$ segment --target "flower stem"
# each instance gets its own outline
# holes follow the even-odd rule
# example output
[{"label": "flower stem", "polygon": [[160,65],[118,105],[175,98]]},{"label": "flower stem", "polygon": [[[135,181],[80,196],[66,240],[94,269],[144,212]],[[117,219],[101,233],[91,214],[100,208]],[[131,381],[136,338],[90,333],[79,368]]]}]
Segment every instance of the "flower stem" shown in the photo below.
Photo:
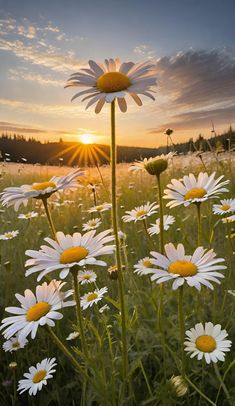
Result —
[{"label": "flower stem", "polygon": [[201,397],[203,397],[207,402],[213,406],[217,406],[216,403],[215,403],[208,398],[192,381],[186,376],[185,375],[185,379],[193,388],[193,389],[197,391]]},{"label": "flower stem", "polygon": [[183,286],[181,286],[179,287],[178,306],[178,313],[180,332],[181,349],[182,353],[182,375],[184,379],[185,377],[185,357],[184,346],[185,328],[185,323],[183,309]]},{"label": "flower stem", "polygon": [[128,363],[127,342],[126,323],[125,304],[124,293],[123,280],[121,258],[120,247],[118,233],[118,218],[117,207],[116,184],[116,175],[117,153],[116,145],[115,124],[115,98],[111,104],[111,160],[112,194],[112,218],[113,230],[115,239],[116,251],[116,261],[118,273],[118,277],[119,291],[121,312],[122,334],[122,344],[123,366],[123,378],[125,382],[127,378]]},{"label": "flower stem", "polygon": [[44,206],[48,221],[52,234],[55,240],[56,240],[56,231],[52,218],[48,205],[47,200],[47,198],[43,198],[41,199]]},{"label": "flower stem", "polygon": [[201,235],[202,231],[201,218],[201,203],[197,203],[196,205],[197,209],[197,215],[198,231],[198,246],[202,245],[201,244]]},{"label": "flower stem", "polygon": [[216,375],[220,383],[221,387],[222,387],[229,404],[232,406],[233,403],[232,403],[230,395],[225,384],[224,383],[219,371],[218,367],[216,363],[214,363],[214,367]]},{"label": "flower stem", "polygon": [[77,276],[78,271],[77,269],[73,269],[72,273],[73,279],[74,295],[76,303],[76,307],[77,321],[78,324],[80,329],[80,334],[82,346],[82,348],[86,357],[88,358],[88,352],[85,337],[84,331],[83,320],[81,309],[80,300],[80,295]]},{"label": "flower stem", "polygon": [[164,219],[163,208],[162,193],[161,186],[160,175],[161,174],[157,175],[158,193],[159,207],[160,225],[160,251],[163,255],[164,251]]}]

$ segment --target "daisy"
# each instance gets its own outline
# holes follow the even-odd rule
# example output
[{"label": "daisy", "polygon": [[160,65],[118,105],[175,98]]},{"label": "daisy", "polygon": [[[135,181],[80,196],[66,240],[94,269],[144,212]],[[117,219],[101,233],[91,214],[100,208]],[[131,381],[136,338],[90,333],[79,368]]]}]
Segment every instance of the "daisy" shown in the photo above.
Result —
[{"label": "daisy", "polygon": [[32,218],[38,217],[38,213],[33,211],[31,212],[29,212],[25,214],[19,214],[18,218],[20,219],[24,219],[28,220]]},{"label": "daisy", "polygon": [[77,276],[78,280],[78,281],[81,285],[95,282],[97,278],[97,276],[95,272],[91,270],[86,270],[84,271],[79,271]]},{"label": "daisy", "polygon": [[106,311],[110,310],[110,307],[106,304],[99,309],[99,313],[101,313],[101,314],[105,312]]},{"label": "daisy", "polygon": [[127,95],[131,96],[138,106],[142,106],[142,101],[138,95],[143,95],[155,100],[151,87],[156,84],[156,70],[155,65],[148,62],[140,63],[126,62],[122,63],[117,59],[106,59],[104,65],[91,60],[89,62],[89,69],[82,69],[78,72],[71,75],[65,87],[75,86],[86,89],[75,94],[71,101],[80,96],[85,96],[81,101],[89,100],[86,109],[95,103],[96,103],[95,112],[99,113],[104,106],[105,102],[110,103],[117,97],[119,107],[122,112],[126,112],[127,108],[127,104],[125,99]]},{"label": "daisy", "polygon": [[79,332],[75,331],[71,333],[70,333],[68,337],[65,339],[68,341],[73,340],[79,337]]},{"label": "daisy", "polygon": [[228,189],[222,187],[230,182],[228,180],[220,182],[223,177],[223,175],[216,179],[215,178],[215,172],[210,176],[206,173],[200,172],[197,180],[193,174],[183,177],[182,181],[174,179],[172,179],[171,184],[166,185],[169,188],[164,190],[165,195],[162,197],[165,199],[172,200],[166,204],[168,207],[172,208],[182,204],[185,206],[187,206],[193,203],[200,203],[211,198],[219,197],[217,195],[223,192],[228,192]]},{"label": "daisy", "polygon": [[98,212],[98,213],[110,210],[112,206],[112,204],[110,203],[106,203],[106,202],[100,205],[95,206],[87,210],[88,213],[94,213]]},{"label": "daisy", "polygon": [[210,322],[206,322],[204,327],[202,323],[196,324],[194,328],[192,328],[185,333],[187,337],[185,343],[185,351],[189,353],[191,358],[196,356],[198,360],[202,360],[203,356],[208,364],[212,362],[217,364],[217,361],[225,361],[225,352],[229,351],[232,344],[231,340],[224,340],[228,335],[226,330],[221,330],[221,324],[214,325]]},{"label": "daisy", "polygon": [[16,294],[17,300],[21,303],[21,307],[7,307],[5,310],[9,313],[11,313],[15,316],[8,317],[2,320],[2,324],[0,330],[4,329],[4,338],[9,339],[17,333],[19,341],[24,340],[31,332],[31,338],[34,339],[36,335],[38,327],[46,324],[51,327],[55,326],[54,320],[62,319],[63,315],[57,311],[65,307],[72,306],[76,303],[73,301],[65,301],[65,299],[72,295],[74,291],[70,290],[61,293],[61,288],[66,284],[60,281],[52,280],[48,285],[45,281],[42,285],[36,287],[36,295],[29,289],[25,290],[24,295]]},{"label": "daisy", "polygon": [[32,258],[27,260],[25,265],[30,268],[26,272],[26,276],[39,272],[37,280],[39,281],[47,274],[55,270],[60,270],[60,278],[64,279],[68,275],[70,270],[75,266],[95,265],[106,266],[106,262],[95,259],[99,256],[112,254],[114,250],[114,245],[104,245],[114,240],[114,237],[109,235],[112,230],[107,230],[95,235],[96,231],[92,230],[82,235],[76,232],[72,235],[66,235],[62,232],[57,232],[56,234],[57,242],[50,238],[45,238],[45,241],[51,246],[43,245],[41,246],[39,251],[29,250],[26,251],[26,255]]},{"label": "daisy", "polygon": [[0,236],[0,240],[10,240],[16,237],[19,233],[19,231],[17,230],[13,231],[10,231],[5,233],[1,235]]},{"label": "daisy", "polygon": [[158,156],[147,158],[142,159],[144,160],[137,161],[129,167],[128,171],[133,172],[142,171],[146,171],[153,175],[157,175],[156,171],[158,172],[160,169],[160,172],[166,169],[168,165],[168,161],[173,158],[175,154],[171,152],[166,155],[164,154]]},{"label": "daisy", "polygon": [[235,297],[235,290],[228,290],[228,293],[233,296]]},{"label": "daisy", "polygon": [[107,294],[108,288],[106,287],[104,287],[100,289],[96,289],[95,291],[91,292],[89,292],[81,297],[81,306],[83,309],[84,310],[90,307],[94,304],[97,304],[103,297],[106,292]]},{"label": "daisy", "polygon": [[235,199],[225,199],[220,201],[220,204],[213,205],[212,209],[214,214],[223,215],[225,215],[231,212],[234,212],[235,210]]},{"label": "daisy", "polygon": [[86,224],[85,222],[82,227],[83,227],[83,231],[88,231],[93,230],[97,228],[101,225],[101,220],[98,218],[93,218],[95,219],[88,220]]},{"label": "daisy", "polygon": [[136,221],[144,220],[148,217],[156,213],[159,206],[154,203],[147,202],[147,204],[137,207],[130,211],[126,211],[126,214],[128,214],[122,217],[122,218],[124,222],[132,222],[130,221],[138,222]]},{"label": "daisy", "polygon": [[[170,215],[164,215],[163,218],[164,230],[166,230],[166,232],[175,221],[175,217],[174,217]],[[155,223],[156,224],[151,224],[151,227],[148,228],[148,231],[151,236],[160,233],[160,219],[157,219]]]},{"label": "daisy", "polygon": [[21,379],[18,383],[18,390],[21,395],[24,391],[28,391],[30,396],[32,395],[36,395],[38,391],[42,389],[43,385],[47,385],[47,380],[53,377],[53,375],[56,371],[55,366],[57,365],[54,358],[46,358],[39,363],[37,363],[36,367],[32,366],[29,368],[29,372],[24,374],[25,379]]},{"label": "daisy", "polygon": [[151,263],[151,258],[147,257],[144,258],[138,261],[138,263],[134,265],[134,273],[136,273],[140,276],[141,276],[153,273],[152,272],[152,269],[154,266],[152,262]]},{"label": "daisy", "polygon": [[209,282],[221,283],[217,278],[222,278],[225,276],[218,271],[227,268],[219,263],[226,261],[222,258],[215,258],[216,255],[213,249],[207,251],[202,247],[198,247],[192,255],[185,255],[185,250],[183,244],[178,244],[176,249],[172,243],[170,243],[165,245],[166,256],[163,255],[157,252],[151,252],[151,254],[154,258],[150,260],[154,266],[152,273],[151,280],[157,283],[167,282],[168,280],[173,281],[172,289],[175,290],[186,282],[190,287],[194,287],[200,291],[202,284],[213,290],[213,285]]},{"label": "daisy", "polygon": [[233,215],[222,219],[222,222],[225,223],[233,223],[235,220],[235,215]]},{"label": "daisy", "polygon": [[1,195],[0,201],[2,202],[2,205],[8,207],[13,206],[17,212],[22,202],[26,206],[29,198],[44,199],[50,197],[53,193],[62,191],[66,189],[74,190],[78,185],[76,178],[84,174],[80,169],[76,169],[76,170],[64,176],[54,176],[48,181],[40,183],[34,183],[30,185],[23,185],[19,187],[9,187],[5,188]]},{"label": "daisy", "polygon": [[27,339],[23,339],[19,340],[18,333],[16,336],[12,337],[8,340],[4,342],[3,346],[2,346],[5,352],[11,352],[16,351],[25,347],[25,346],[28,342],[28,340]]}]

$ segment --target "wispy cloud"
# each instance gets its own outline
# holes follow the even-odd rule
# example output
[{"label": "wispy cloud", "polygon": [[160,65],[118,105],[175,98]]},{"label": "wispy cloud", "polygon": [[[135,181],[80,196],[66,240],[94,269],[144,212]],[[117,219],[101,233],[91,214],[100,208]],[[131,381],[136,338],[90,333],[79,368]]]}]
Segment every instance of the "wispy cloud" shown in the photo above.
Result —
[{"label": "wispy cloud", "polygon": [[40,74],[32,73],[25,69],[21,68],[22,69],[10,69],[8,72],[8,78],[11,80],[16,80],[14,81],[23,80],[41,84],[39,85],[48,86],[63,87],[65,82],[63,81],[65,80],[57,80],[52,78],[48,75],[41,76],[43,75]]},{"label": "wispy cloud", "polygon": [[150,59],[154,58],[156,55],[155,50],[151,49],[149,45],[145,44],[142,44],[138,45],[133,49],[133,53],[145,58]]},{"label": "wispy cloud", "polygon": [[14,132],[19,133],[27,134],[28,133],[44,133],[47,131],[42,129],[37,128],[33,128],[29,126],[20,124],[2,121],[1,123],[0,121],[0,131]]}]

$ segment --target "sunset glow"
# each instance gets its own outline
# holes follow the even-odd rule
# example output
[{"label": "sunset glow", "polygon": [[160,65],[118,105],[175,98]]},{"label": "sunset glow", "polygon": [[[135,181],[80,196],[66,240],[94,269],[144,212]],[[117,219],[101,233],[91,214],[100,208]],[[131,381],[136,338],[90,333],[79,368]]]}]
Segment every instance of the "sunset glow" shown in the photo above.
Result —
[{"label": "sunset glow", "polygon": [[79,137],[80,142],[84,144],[92,144],[94,143],[94,139],[93,135],[86,133],[82,134]]}]

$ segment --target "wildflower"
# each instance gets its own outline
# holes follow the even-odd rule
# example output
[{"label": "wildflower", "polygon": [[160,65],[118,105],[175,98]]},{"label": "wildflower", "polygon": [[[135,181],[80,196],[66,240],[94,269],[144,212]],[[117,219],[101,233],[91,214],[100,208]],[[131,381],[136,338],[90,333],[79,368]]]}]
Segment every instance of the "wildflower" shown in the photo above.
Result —
[{"label": "wildflower", "polygon": [[105,313],[103,312],[110,309],[110,307],[106,304],[99,309],[99,313],[102,313],[100,314]]},{"label": "wildflower", "polygon": [[172,179],[171,183],[167,185],[167,189],[164,190],[165,195],[162,197],[165,199],[172,200],[166,204],[168,207],[172,208],[182,204],[185,206],[187,206],[193,203],[200,203],[209,199],[217,197],[220,193],[224,192],[228,192],[228,189],[222,187],[230,182],[228,180],[221,182],[223,175],[215,180],[215,172],[210,176],[206,173],[200,172],[197,180],[193,174],[183,177],[182,181],[180,180]]},{"label": "wildflower", "polygon": [[220,361],[224,361],[225,352],[229,351],[232,344],[231,340],[224,340],[228,335],[226,330],[222,330],[220,324],[214,325],[210,322],[206,322],[204,327],[202,323],[196,324],[194,328],[192,328],[186,332],[185,351],[189,353],[191,358],[196,356],[198,360],[202,360],[203,356],[208,364],[212,362],[215,363],[219,360]]},{"label": "wildflower", "polygon": [[135,265],[134,266],[134,273],[136,273],[140,276],[141,276],[153,273],[152,272],[152,269],[154,266],[152,262],[151,263],[151,258],[147,257],[144,258],[138,261],[139,262]]},{"label": "wildflower", "polygon": [[29,267],[25,275],[28,276],[33,273],[39,272],[37,280],[39,281],[47,274],[55,270],[60,270],[60,278],[64,279],[68,275],[70,270],[75,266],[95,265],[106,266],[106,262],[95,259],[99,256],[112,254],[114,250],[114,245],[104,245],[110,242],[114,239],[110,234],[111,230],[107,230],[95,235],[96,231],[92,230],[82,235],[79,233],[75,233],[72,235],[65,235],[61,231],[56,233],[57,242],[50,238],[45,238],[45,240],[50,246],[43,245],[39,251],[29,250],[26,251],[26,255],[32,258],[26,261],[26,267]]},{"label": "wildflower", "polygon": [[19,214],[18,218],[20,219],[24,219],[28,220],[32,218],[38,217],[38,213],[33,211],[31,212],[29,212],[25,214]]},{"label": "wildflower", "polygon": [[216,255],[213,249],[206,251],[203,247],[199,247],[194,251],[193,255],[185,255],[185,250],[183,244],[178,244],[176,249],[172,243],[170,243],[165,245],[166,256],[156,252],[151,251],[151,255],[155,258],[151,259],[153,266],[151,280],[157,283],[162,283],[170,280],[173,281],[172,289],[175,290],[186,282],[190,287],[194,287],[200,291],[202,284],[213,290],[213,285],[209,282],[221,283],[217,278],[222,278],[225,276],[218,271],[226,268],[227,267],[218,263],[226,261],[222,258],[215,258]]},{"label": "wildflower", "polygon": [[226,215],[227,214],[235,211],[235,199],[225,199],[220,201],[220,204],[213,205],[212,209],[214,214],[222,215]]},{"label": "wildflower", "polygon": [[68,337],[65,339],[68,341],[73,340],[79,337],[79,332],[75,331],[71,333],[70,333]]},{"label": "wildflower", "polygon": [[235,297],[235,290],[228,290],[228,293],[233,296]]},{"label": "wildflower", "polygon": [[128,214],[122,217],[122,218],[124,222],[129,222],[133,221],[135,222],[143,220],[152,215],[156,213],[159,206],[154,203],[147,202],[147,204],[137,207],[130,211],[126,211],[126,214]]},{"label": "wildflower", "polygon": [[226,217],[222,219],[222,222],[226,224],[227,222],[227,224],[232,223],[235,221],[235,215],[231,215],[233,216]]},{"label": "wildflower", "polygon": [[95,112],[99,113],[106,102],[111,103],[116,97],[118,102],[119,107],[122,112],[126,112],[127,108],[127,104],[125,98],[129,94],[138,105],[141,106],[142,102],[138,95],[143,95],[155,100],[151,93],[152,93],[151,87],[155,85],[156,81],[156,77],[155,66],[147,62],[141,63],[126,62],[122,63],[117,59],[106,59],[104,65],[91,60],[89,62],[89,69],[82,69],[78,72],[71,75],[65,87],[76,86],[86,88],[73,96],[72,101],[77,97],[86,95],[81,101],[89,100],[86,109],[97,102]]},{"label": "wildflower", "polygon": [[142,171],[146,171],[151,175],[160,175],[160,173],[166,170],[168,166],[168,161],[173,158],[174,154],[170,152],[166,155],[162,154],[153,158],[151,156],[148,160],[148,158],[144,158],[144,159],[140,161],[136,161],[135,163],[130,166],[129,171],[132,172]]},{"label": "wildflower", "polygon": [[21,395],[24,391],[28,391],[30,396],[34,396],[42,389],[43,385],[47,385],[47,380],[53,377],[53,375],[56,371],[55,366],[57,365],[54,358],[46,358],[35,366],[30,366],[28,373],[25,373],[24,376],[25,379],[21,379],[18,383],[18,390]]},{"label": "wildflower", "polygon": [[4,329],[3,335],[8,340],[18,332],[18,341],[24,340],[31,332],[31,338],[34,339],[36,335],[38,327],[46,324],[51,327],[55,326],[54,320],[62,319],[63,315],[57,311],[65,307],[72,306],[76,303],[73,301],[64,301],[73,294],[72,289],[65,292],[61,292],[61,288],[66,284],[59,281],[53,280],[48,284],[45,282],[36,288],[36,297],[31,290],[27,289],[24,296],[17,294],[15,295],[17,299],[21,304],[21,307],[8,307],[4,310],[15,315],[15,316],[8,317],[2,320],[2,324],[0,330]]},{"label": "wildflower", "polygon": [[28,342],[28,340],[26,339],[19,340],[19,338],[18,333],[16,336],[12,337],[8,340],[4,342],[3,346],[2,346],[5,352],[11,352],[16,351],[25,347],[25,346]]},{"label": "wildflower", "polygon": [[94,304],[97,304],[103,297],[106,292],[107,294],[108,288],[106,287],[102,287],[104,288],[93,290],[95,291],[89,292],[81,297],[81,306],[83,309],[84,310],[90,307]]},{"label": "wildflower", "polygon": [[85,222],[83,225],[83,231],[88,231],[93,230],[97,228],[101,225],[101,220],[98,218],[93,218],[95,219],[88,220],[86,224]]},{"label": "wildflower", "polygon": [[34,183],[30,185],[23,185],[19,187],[9,187],[5,188],[1,195],[0,201],[2,202],[2,205],[8,207],[13,206],[17,212],[22,202],[26,206],[29,198],[44,199],[50,197],[53,193],[66,190],[67,189],[75,189],[78,185],[76,179],[78,176],[82,176],[84,173],[80,169],[76,169],[76,170],[64,176],[54,176],[48,181],[40,183]]},{"label": "wildflower", "polygon": [[108,275],[111,280],[117,280],[118,278],[118,270],[117,265],[112,265],[114,266],[110,266],[107,270]]},{"label": "wildflower", "polygon": [[83,271],[79,271],[77,276],[78,280],[78,281],[81,285],[95,282],[97,278],[97,276],[95,272],[90,270],[85,270]]},{"label": "wildflower", "polygon": [[5,232],[4,234],[0,235],[0,240],[10,240],[16,237],[19,233],[19,232],[20,231],[17,230],[13,231]]},{"label": "wildflower", "polygon": [[[164,229],[166,232],[175,221],[175,219],[173,216],[169,215],[164,215],[163,220]],[[160,233],[160,219],[158,218],[155,223],[156,224],[151,224],[151,227],[149,228],[148,229],[149,234],[152,236]]]},{"label": "wildflower", "polygon": [[112,206],[112,204],[110,203],[105,203],[107,202],[103,203],[99,205],[93,207],[87,210],[88,213],[95,213],[99,212],[98,213],[110,210]]},{"label": "wildflower", "polygon": [[173,375],[170,379],[169,381],[177,397],[181,397],[185,395],[186,394],[188,390],[188,386],[185,380],[182,376],[175,376]]}]

